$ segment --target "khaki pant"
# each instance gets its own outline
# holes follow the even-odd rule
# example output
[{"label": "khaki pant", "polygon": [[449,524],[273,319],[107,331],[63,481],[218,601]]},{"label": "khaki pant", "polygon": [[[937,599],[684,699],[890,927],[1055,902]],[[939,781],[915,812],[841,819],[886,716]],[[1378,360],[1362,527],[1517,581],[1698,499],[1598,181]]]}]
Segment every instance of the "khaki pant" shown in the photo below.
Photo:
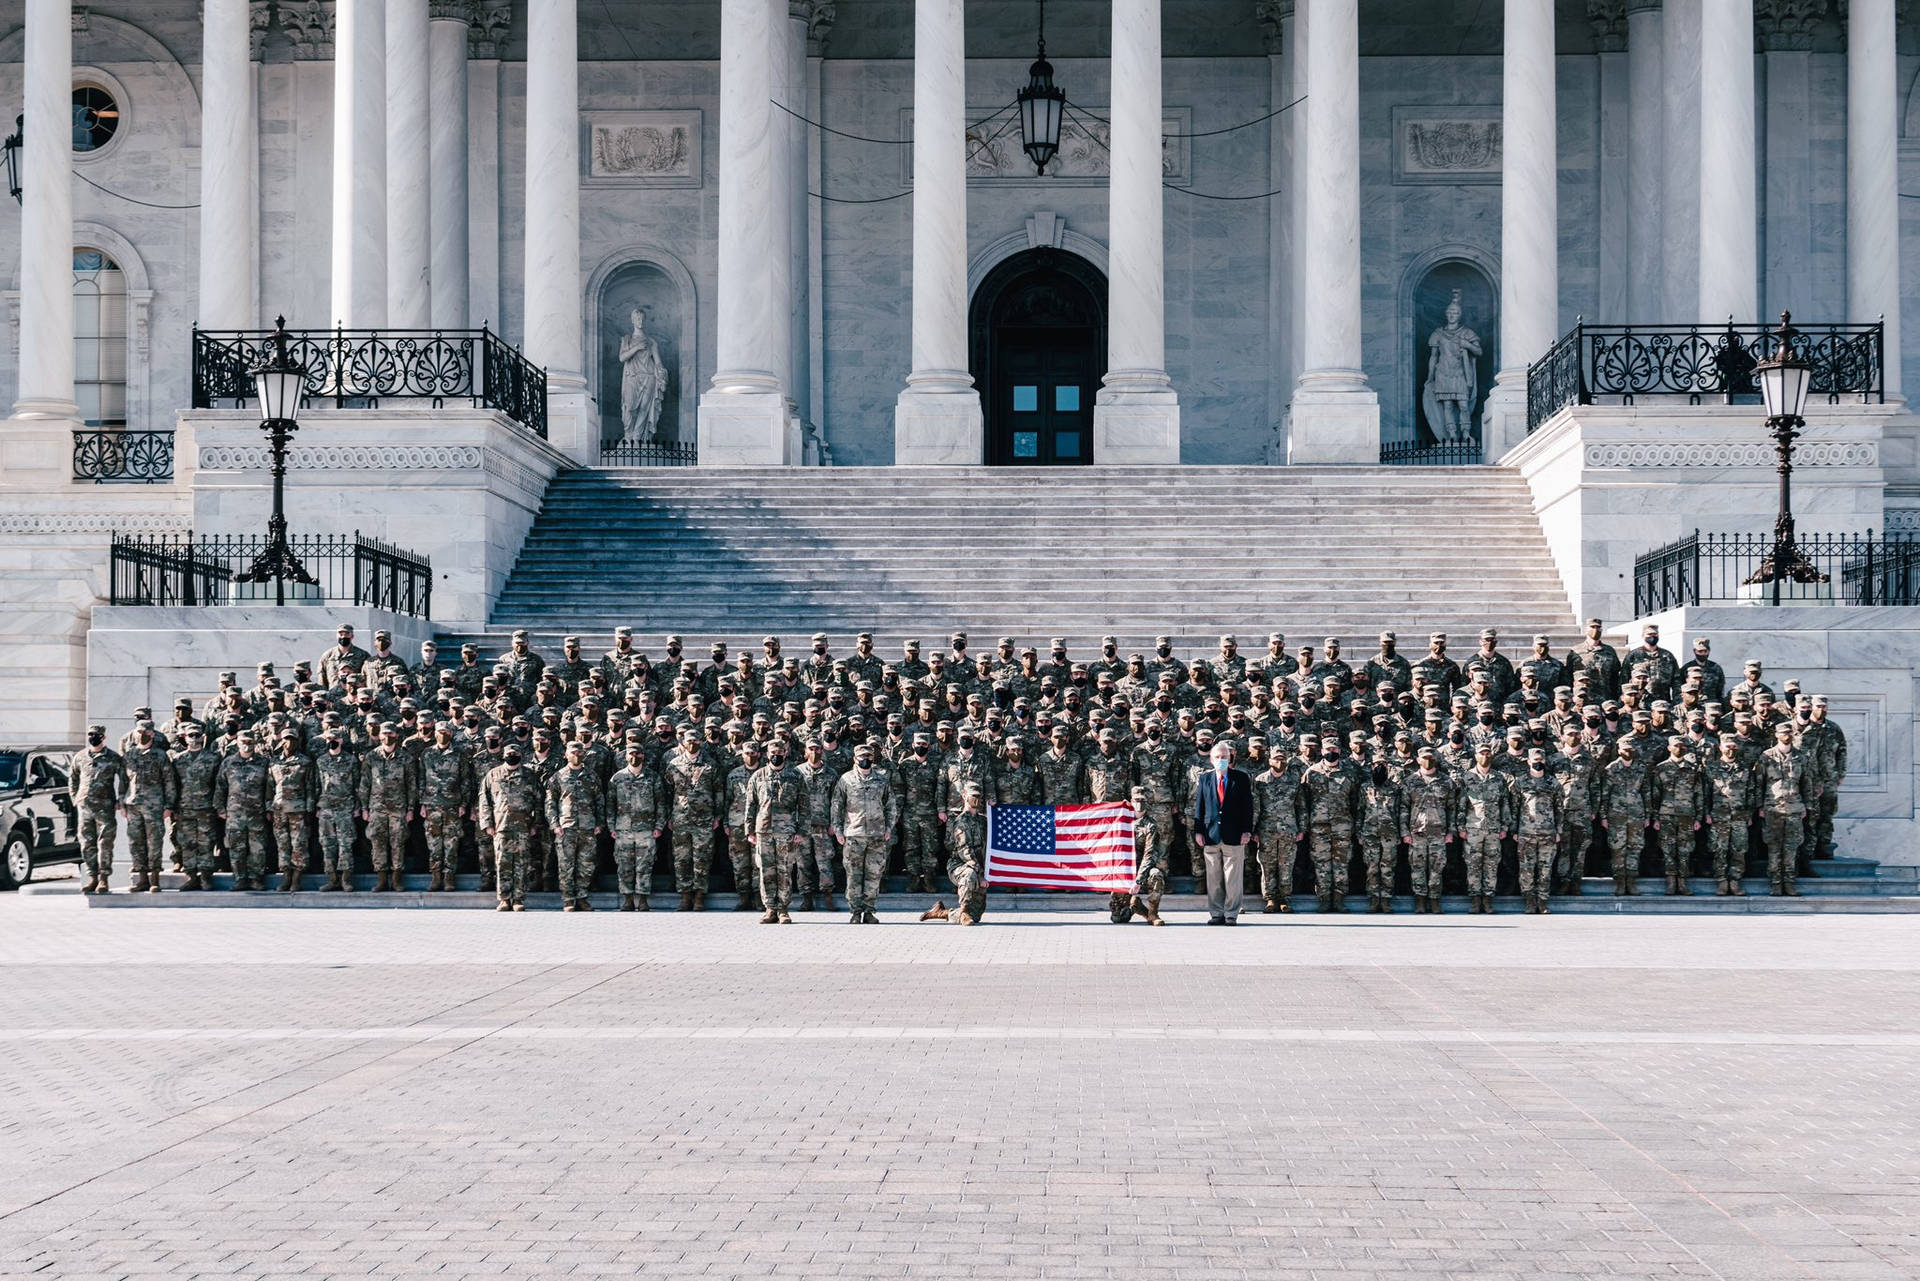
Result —
[{"label": "khaki pant", "polygon": [[1242,843],[1234,845],[1210,845],[1201,847],[1202,861],[1205,870],[1209,919],[1236,920],[1241,910],[1244,894],[1244,861],[1246,846]]}]

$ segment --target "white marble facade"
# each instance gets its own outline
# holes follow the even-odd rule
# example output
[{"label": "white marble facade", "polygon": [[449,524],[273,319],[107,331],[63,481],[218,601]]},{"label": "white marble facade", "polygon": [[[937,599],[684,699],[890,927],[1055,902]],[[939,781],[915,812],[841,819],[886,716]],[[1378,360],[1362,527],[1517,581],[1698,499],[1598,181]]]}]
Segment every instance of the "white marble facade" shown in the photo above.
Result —
[{"label": "white marble facade", "polygon": [[[760,347],[793,421],[822,437],[842,465],[893,462],[896,414],[911,374],[951,393],[954,334],[967,323],[950,264],[937,258],[940,305],[916,313],[935,345],[915,362],[914,199],[855,204],[905,191],[912,170],[901,145],[914,129],[914,32],[964,26],[963,115],[970,125],[1010,101],[1031,59],[1030,9],[975,0],[751,0],[658,10],[631,0],[576,7],[577,41],[531,42],[523,8],[491,0],[352,1],[388,21],[386,70],[418,63],[418,8],[431,20],[432,77],[381,85],[379,100],[432,136],[432,182],[388,172],[386,295],[416,318],[429,298],[435,323],[487,323],[553,366],[573,406],[556,420],[557,443],[583,461],[619,417],[599,378],[603,283],[640,261],[672,285],[675,414],[661,438],[694,440],[696,408],[724,368],[722,253],[736,252]],[[1181,462],[1228,463],[1269,459],[1319,320],[1358,307],[1358,365],[1388,441],[1416,431],[1415,292],[1433,267],[1468,265],[1511,300],[1502,243],[1539,225],[1502,204],[1510,155],[1496,132],[1511,73],[1499,7],[1448,0],[1134,0],[1118,19],[1109,0],[1054,0],[1049,54],[1072,103],[1110,119],[1114,39],[1134,50],[1158,18],[1162,112],[1178,132],[1204,134],[1258,118],[1307,89],[1303,47],[1314,13],[1357,38],[1357,63],[1338,40],[1323,75],[1357,77],[1358,117],[1311,136],[1358,139],[1358,299],[1304,298],[1305,192],[1317,191],[1305,106],[1248,129],[1180,141],[1157,257],[1112,264],[1111,181],[1074,170],[1034,179],[1015,149],[1009,175],[969,172],[961,200],[927,211],[948,239],[963,227],[971,281],[1038,216],[1098,247],[1103,271],[1159,282],[1160,343]],[[1523,86],[1552,96],[1557,314],[1513,329],[1499,316],[1467,315],[1466,324],[1502,337],[1494,368],[1523,366],[1544,333],[1589,321],[1693,321],[1712,290],[1700,287],[1701,211],[1746,210],[1758,231],[1751,272],[1731,293],[1812,320],[1872,320],[1860,310],[1914,292],[1913,226],[1894,236],[1847,195],[1920,188],[1920,155],[1913,15],[1873,0],[1853,12],[1898,32],[1897,58],[1850,54],[1847,20],[1828,0],[1583,0],[1555,5],[1550,69],[1532,35]],[[165,425],[189,397],[188,330],[247,291],[252,323],[334,321],[336,33],[342,0],[248,0],[252,168],[233,178],[231,131],[218,138],[226,162],[203,181],[202,96],[233,93],[232,66],[209,79],[199,51],[213,22],[232,51],[236,1],[148,0],[73,8],[73,77],[114,85],[126,114],[112,147],[74,161],[74,240],[109,247],[143,280],[145,322],[127,354],[142,425]],[[775,109],[767,137],[734,154],[773,157],[749,186],[775,209],[766,243],[722,249],[724,12],[751,13],[768,44],[741,65],[762,66],[796,110],[841,133],[816,133]],[[1755,50],[1749,136],[1701,138],[1635,111],[1634,75],[1656,78],[1662,112],[1724,89],[1726,52],[1750,16]],[[528,76],[555,76],[578,91],[576,109],[540,126],[550,133],[576,117],[575,164],[553,171],[554,145],[537,146],[539,191],[577,170],[578,220],[544,200],[528,244]],[[0,201],[0,284],[11,286],[0,404],[21,399],[21,208]],[[207,270],[201,212],[206,196],[225,222],[254,228],[242,269]],[[0,83],[22,82],[28,0],[0,2]],[[1753,192],[1709,190],[1729,147],[1758,159]],[[388,156],[403,169],[429,162],[419,140],[387,127]],[[1898,258],[1892,279],[1849,260],[1849,238]],[[528,261],[572,264],[564,239],[577,238],[578,272],[526,274]],[[464,111],[435,110],[434,96],[465,79]],[[467,271],[419,292],[420,272],[446,277],[464,241]],[[1133,286],[1114,299],[1116,315],[1155,295]],[[1157,373],[1155,357],[1121,347],[1119,358]],[[1920,359],[1920,342],[1903,338],[1900,364]],[[1657,264],[1664,289],[1635,281]]]}]

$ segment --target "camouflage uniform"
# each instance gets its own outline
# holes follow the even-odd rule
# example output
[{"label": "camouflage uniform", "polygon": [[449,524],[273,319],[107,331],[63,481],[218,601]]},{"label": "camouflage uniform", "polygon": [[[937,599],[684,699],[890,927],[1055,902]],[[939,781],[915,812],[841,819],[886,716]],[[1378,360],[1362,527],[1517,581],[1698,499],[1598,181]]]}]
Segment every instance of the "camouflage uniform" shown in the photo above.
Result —
[{"label": "camouflage uniform", "polygon": [[897,803],[891,782],[883,770],[873,769],[863,778],[857,767],[840,777],[832,794],[829,824],[841,837],[847,876],[848,907],[867,918],[872,915],[886,866],[890,836],[898,818]]},{"label": "camouflage uniform", "polygon": [[317,788],[316,770],[312,758],[297,750],[268,759],[268,770],[271,792],[271,824],[279,856],[284,889],[296,888],[310,858],[310,824]]},{"label": "camouflage uniform", "polygon": [[397,890],[404,867],[409,820],[417,805],[418,777],[412,757],[399,746],[383,744],[362,756],[360,776],[360,807],[365,814],[374,873]]},{"label": "camouflage uniform", "polygon": [[1691,893],[1686,884],[1697,830],[1705,810],[1704,782],[1699,764],[1691,757],[1684,754],[1677,758],[1670,756],[1655,763],[1650,771],[1652,791],[1650,808],[1657,822],[1669,892],[1681,894]]},{"label": "camouflage uniform", "polygon": [[749,763],[744,760],[728,769],[724,786],[724,821],[728,855],[734,873],[734,882],[743,910],[752,904],[757,882],[753,849],[748,822],[749,796],[753,777],[761,767],[757,762]]},{"label": "camouflage uniform", "polygon": [[1809,832],[1805,854],[1808,859],[1831,857],[1839,791],[1848,769],[1848,750],[1844,731],[1830,719],[1808,720],[1800,735],[1800,747],[1809,754],[1815,791],[1815,799],[1809,813]]},{"label": "camouflage uniform", "polygon": [[1796,855],[1803,839],[1807,812],[1818,796],[1813,771],[1804,753],[1788,740],[1777,739],[1775,746],[1762,753],[1755,781],[1761,797],[1763,830],[1767,842],[1770,880],[1774,894],[1799,896],[1796,879]]},{"label": "camouflage uniform", "polygon": [[606,788],[606,825],[612,833],[618,892],[623,896],[643,897],[650,893],[657,850],[657,833],[662,827],[661,783],[642,758],[637,764],[631,762],[611,777]]},{"label": "camouflage uniform", "polygon": [[431,872],[435,883],[453,890],[458,861],[463,817],[471,790],[470,767],[466,754],[450,743],[444,747],[436,743],[421,753],[418,763],[418,801]]},{"label": "camouflage uniform", "polygon": [[929,885],[939,866],[940,852],[940,825],[937,818],[940,766],[930,751],[925,758],[908,752],[890,770],[896,788],[898,808],[901,816],[903,856],[907,872],[919,885]]},{"label": "camouflage uniform", "polygon": [[165,813],[174,806],[177,786],[171,761],[157,739],[144,747],[136,743],[123,753],[122,762],[126,783],[124,805],[130,848],[132,871],[136,878],[152,878],[152,885],[156,890],[164,862]]},{"label": "camouflage uniform", "polygon": [[1584,874],[1587,852],[1593,841],[1593,826],[1598,800],[1600,763],[1593,753],[1583,747],[1578,751],[1562,753],[1553,763],[1553,769],[1562,791],[1562,828],[1555,868],[1564,892],[1578,894]]},{"label": "camouflage uniform", "polygon": [[521,760],[508,759],[488,773],[481,786],[478,823],[482,833],[491,833],[496,869],[496,892],[500,903],[518,909],[524,906],[536,832],[544,828],[544,783],[538,771]]},{"label": "camouflage uniform", "polygon": [[1355,823],[1359,812],[1359,793],[1355,778],[1340,761],[1321,758],[1306,767],[1304,786],[1309,838],[1308,843],[1316,878],[1316,887],[1323,910],[1343,910],[1347,892],[1348,866],[1352,853]]},{"label": "camouflage uniform", "polygon": [[564,906],[574,906],[586,900],[591,888],[598,830],[605,826],[604,801],[597,774],[589,764],[568,762],[548,780],[546,794],[546,817],[549,828],[554,831],[559,863],[559,887]]},{"label": "camouflage uniform", "polygon": [[76,808],[83,861],[90,878],[97,878],[102,889],[111,873],[118,826],[118,810],[128,785],[122,758],[119,753],[103,746],[97,751],[86,749],[73,754],[69,779],[69,795]]},{"label": "camouflage uniform", "polygon": [[1446,845],[1458,826],[1455,777],[1436,767],[1432,772],[1415,771],[1404,776],[1403,785],[1407,801],[1407,830],[1411,886],[1418,911],[1437,912],[1442,894],[1442,880],[1446,862]]},{"label": "camouflage uniform", "polygon": [[1477,767],[1462,774],[1458,782],[1456,811],[1460,830],[1464,832],[1464,849],[1469,896],[1481,901],[1475,910],[1485,910],[1484,905],[1494,893],[1500,855],[1502,834],[1511,830],[1512,791],[1506,775],[1490,768],[1484,773]]},{"label": "camouflage uniform", "polygon": [[1707,761],[1703,768],[1709,849],[1720,894],[1744,893],[1737,887],[1745,872],[1749,841],[1749,824],[1757,800],[1754,770],[1735,755],[1733,761],[1719,755]]},{"label": "camouflage uniform", "polygon": [[834,851],[828,825],[833,791],[837,778],[826,764],[804,760],[794,768],[807,792],[805,839],[793,851],[792,888],[810,901],[817,890],[831,899],[834,886]]},{"label": "camouflage uniform", "polygon": [[182,748],[171,753],[176,782],[176,795],[172,832],[173,850],[181,862],[182,869],[191,878],[209,878],[215,870],[214,837],[214,783],[223,758],[216,752],[203,746],[197,750]]},{"label": "camouflage uniform", "polygon": [[215,795],[216,807],[224,817],[226,845],[235,877],[235,888],[260,888],[266,872],[269,788],[267,759],[257,752],[250,756],[233,755],[227,758],[216,775]]},{"label": "camouflage uniform", "polygon": [[1528,911],[1538,913],[1546,910],[1556,858],[1564,829],[1564,793],[1560,780],[1546,772],[1544,757],[1536,758],[1541,770],[1537,776],[1530,770],[1511,784],[1520,891]]},{"label": "camouflage uniform", "polygon": [[1286,905],[1293,889],[1293,865],[1302,828],[1304,773],[1297,759],[1275,756],[1267,769],[1252,777],[1252,794],[1256,848],[1262,898],[1270,909],[1279,909]]},{"label": "camouflage uniform", "polygon": [[799,769],[782,760],[777,766],[771,762],[754,773],[749,788],[746,827],[753,837],[760,895],[764,911],[779,920],[787,920],[793,887],[792,878],[797,848],[809,839],[811,827],[810,790]]},{"label": "camouflage uniform", "polygon": [[716,823],[725,798],[722,771],[703,750],[691,756],[684,752],[667,767],[666,780],[671,798],[671,825],[676,887],[684,896],[706,894]]},{"label": "camouflage uniform", "polygon": [[315,758],[316,804],[320,850],[329,888],[351,889],[356,835],[355,813],[358,806],[360,762],[356,754],[344,748],[339,753],[324,750]]},{"label": "camouflage uniform", "polygon": [[1612,872],[1618,893],[1634,894],[1638,892],[1636,881],[1650,812],[1651,786],[1647,763],[1637,754],[1630,760],[1623,755],[1610,762],[1603,772],[1604,814]]},{"label": "camouflage uniform", "polygon": [[1361,814],[1357,834],[1367,873],[1367,889],[1370,911],[1382,912],[1390,910],[1398,851],[1407,831],[1408,803],[1404,790],[1393,778],[1391,772],[1384,771],[1384,782],[1370,778],[1360,791]]},{"label": "camouflage uniform", "polygon": [[986,851],[986,817],[983,811],[963,809],[948,820],[948,856],[947,871],[955,892],[955,907],[948,917],[949,923],[964,924],[963,916],[976,922],[983,917],[986,904],[986,892],[984,874]]},{"label": "camouflage uniform", "polygon": [[1176,750],[1164,736],[1158,743],[1151,739],[1150,734],[1128,752],[1133,784],[1142,792],[1137,804],[1136,829],[1137,861],[1143,879],[1149,866],[1156,868],[1162,883],[1168,870],[1175,834],[1175,822],[1180,803],[1180,775]]}]

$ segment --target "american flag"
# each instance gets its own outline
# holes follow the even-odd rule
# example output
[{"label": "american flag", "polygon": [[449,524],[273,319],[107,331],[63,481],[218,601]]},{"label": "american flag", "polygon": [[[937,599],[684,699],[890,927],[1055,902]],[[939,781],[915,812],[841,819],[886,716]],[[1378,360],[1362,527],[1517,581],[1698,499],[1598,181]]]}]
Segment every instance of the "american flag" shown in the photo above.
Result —
[{"label": "american flag", "polygon": [[1055,806],[993,805],[988,810],[987,879],[991,884],[1047,889],[1111,892],[1131,892],[1135,882],[1134,808],[1124,801],[1092,804]]}]

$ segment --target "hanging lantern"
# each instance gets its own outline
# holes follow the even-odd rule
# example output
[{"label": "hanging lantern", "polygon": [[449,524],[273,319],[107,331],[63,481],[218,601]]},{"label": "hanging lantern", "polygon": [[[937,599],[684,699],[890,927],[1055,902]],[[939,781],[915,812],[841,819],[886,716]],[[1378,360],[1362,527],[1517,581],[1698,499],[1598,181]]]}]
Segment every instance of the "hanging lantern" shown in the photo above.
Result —
[{"label": "hanging lantern", "polygon": [[1021,127],[1023,148],[1041,175],[1058,153],[1067,94],[1053,82],[1053,68],[1045,56],[1044,33],[1044,0],[1039,0],[1038,50],[1036,60],[1030,67],[1028,83],[1016,95]]}]

